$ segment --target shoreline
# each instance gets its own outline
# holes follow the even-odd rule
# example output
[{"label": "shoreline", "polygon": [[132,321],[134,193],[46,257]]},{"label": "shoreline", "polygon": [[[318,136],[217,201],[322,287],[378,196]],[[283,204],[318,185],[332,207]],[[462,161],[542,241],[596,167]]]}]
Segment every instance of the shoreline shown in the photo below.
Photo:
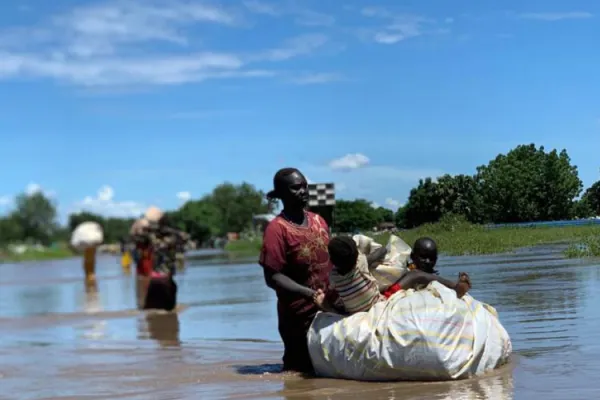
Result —
[{"label": "shoreline", "polygon": [[[594,224],[571,226],[497,227],[491,229],[482,225],[475,225],[458,221],[444,221],[436,224],[427,224],[417,228],[393,233],[411,246],[418,237],[429,236],[436,241],[441,255],[452,256],[469,256],[503,254],[513,252],[519,249],[560,243],[568,245],[563,253],[566,258],[600,257],[600,225]],[[230,242],[225,246],[225,250],[231,254],[249,256],[258,255],[262,244],[262,238],[257,238],[253,240],[241,240]],[[377,233],[363,232],[368,236],[373,237],[375,241],[383,245],[387,244],[391,233]]]}]

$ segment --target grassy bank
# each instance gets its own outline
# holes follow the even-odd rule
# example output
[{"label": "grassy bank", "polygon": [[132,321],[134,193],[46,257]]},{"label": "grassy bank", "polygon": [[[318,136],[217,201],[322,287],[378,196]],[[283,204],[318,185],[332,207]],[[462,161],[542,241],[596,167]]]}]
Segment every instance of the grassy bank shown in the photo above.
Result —
[{"label": "grassy bank", "polygon": [[[566,257],[583,257],[600,256],[600,225],[588,225],[557,227],[521,227],[491,228],[467,223],[458,218],[448,218],[436,224],[427,224],[414,229],[399,232],[396,234],[411,246],[417,238],[424,236],[432,237],[438,244],[441,253],[448,255],[478,255],[503,253],[513,251],[519,248],[563,242],[571,244],[565,252]],[[258,253],[261,244],[259,239],[252,241],[241,240],[229,243],[225,249],[232,252]],[[379,243],[386,244],[390,234],[366,234],[376,239]]]},{"label": "grassy bank", "polygon": [[0,263],[30,261],[45,261],[62,259],[72,257],[75,255],[71,250],[65,247],[59,247],[55,248],[50,248],[42,250],[30,248],[21,253],[6,251],[8,250],[0,250]]},{"label": "grassy bank", "polygon": [[259,254],[262,243],[262,241],[259,237],[255,239],[244,239],[233,241],[228,242],[225,247],[225,251],[236,254],[242,256]]}]

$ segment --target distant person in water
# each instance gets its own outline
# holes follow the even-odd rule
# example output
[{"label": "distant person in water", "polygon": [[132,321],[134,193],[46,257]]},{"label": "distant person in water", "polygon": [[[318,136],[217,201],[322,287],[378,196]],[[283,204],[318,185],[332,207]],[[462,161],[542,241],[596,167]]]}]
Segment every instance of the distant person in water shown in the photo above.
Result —
[{"label": "distant person in water", "polygon": [[437,281],[456,291],[457,297],[461,298],[470,289],[470,281],[467,273],[460,273],[458,282],[453,282],[436,276],[437,272],[433,268],[437,259],[437,249],[434,242],[428,238],[424,238],[417,241],[413,250],[413,261],[419,265],[405,274],[393,285],[382,294],[376,279],[371,273],[385,254],[385,248],[379,249],[371,255],[367,256],[359,253],[356,243],[350,236],[339,236],[331,240],[328,247],[331,261],[334,266],[330,276],[331,287],[337,291],[344,306],[346,312],[350,314],[367,311],[376,303],[387,300],[393,294],[401,290],[414,289],[427,285],[433,281]]},{"label": "distant person in water", "polygon": [[336,299],[336,293],[329,290],[329,275],[331,268],[328,255],[329,231],[327,224],[321,216],[305,210],[308,202],[307,180],[301,172],[294,168],[283,168],[276,173],[273,181],[274,189],[267,195],[269,199],[280,199],[283,204],[283,211],[268,224],[264,232],[263,241],[259,262],[263,269],[266,284],[277,293],[278,324],[279,332],[284,345],[283,365],[284,369],[311,373],[313,369],[307,345],[307,333],[313,319],[320,309],[333,310]]},{"label": "distant person in water", "polygon": [[[147,290],[143,306],[144,309],[160,309],[171,311],[176,307],[177,299],[177,285],[173,278],[176,272],[177,253],[182,241],[188,240],[188,235],[171,227],[167,216],[163,215],[158,221],[150,223],[136,238],[143,253],[141,260],[144,264],[138,272],[149,278]],[[151,264],[147,265],[149,260]]]}]

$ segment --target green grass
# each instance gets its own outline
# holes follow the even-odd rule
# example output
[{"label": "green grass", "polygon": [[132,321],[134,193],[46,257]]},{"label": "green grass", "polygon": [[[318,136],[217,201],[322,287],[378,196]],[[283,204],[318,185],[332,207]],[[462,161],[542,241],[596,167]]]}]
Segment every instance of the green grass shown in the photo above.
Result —
[{"label": "green grass", "polygon": [[256,238],[254,239],[242,239],[228,242],[225,247],[226,251],[236,255],[240,255],[242,256],[258,254],[260,251],[262,243],[262,238]]},{"label": "green grass", "polygon": [[11,262],[34,261],[44,261],[62,259],[75,256],[75,254],[69,249],[65,247],[59,247],[55,248],[51,248],[43,250],[29,249],[20,254],[4,250],[0,250],[0,262]]},{"label": "green grass", "polygon": [[[441,253],[448,255],[474,255],[497,254],[510,252],[520,248],[557,243],[568,243],[569,247],[565,252],[565,256],[573,258],[586,257],[600,257],[600,225],[587,225],[564,227],[511,227],[490,229],[480,225],[474,225],[456,217],[450,217],[434,224],[426,224],[414,229],[402,231],[395,234],[411,246],[418,237],[429,236],[435,240]],[[258,239],[253,241],[242,240],[229,243],[225,250],[232,252],[242,251],[246,254],[259,252],[261,243]],[[365,233],[384,245],[388,240],[389,234]]]}]

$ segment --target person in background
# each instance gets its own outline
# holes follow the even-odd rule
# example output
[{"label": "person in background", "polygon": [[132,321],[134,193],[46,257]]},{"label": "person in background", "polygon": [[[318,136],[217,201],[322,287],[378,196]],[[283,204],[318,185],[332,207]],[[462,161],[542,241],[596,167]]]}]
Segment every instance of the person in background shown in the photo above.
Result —
[{"label": "person in background", "polygon": [[172,228],[167,216],[163,214],[157,223],[151,223],[147,232],[148,241],[152,249],[153,265],[145,301],[144,309],[163,309],[167,311],[171,311],[176,307],[177,301],[177,285],[173,278],[176,273],[177,254],[182,242],[185,243],[189,238],[188,234]]},{"label": "person in background", "polygon": [[129,247],[129,242],[123,237],[119,239],[120,246],[121,260],[121,264],[122,268],[125,273],[129,273],[130,271],[132,260],[131,251]]},{"label": "person in background", "polygon": [[188,240],[189,236],[185,233],[171,228],[167,215],[162,215],[157,222],[149,222],[143,225],[132,237],[136,244],[138,263],[137,273],[142,283],[139,295],[139,306],[144,309],[161,309],[171,312],[177,305],[177,286],[173,278],[176,272],[176,254],[180,242]]},{"label": "person in background", "polygon": [[283,168],[276,173],[273,180],[274,189],[267,194],[267,198],[281,200],[283,207],[281,213],[268,224],[264,231],[262,247],[259,258],[259,263],[263,270],[266,285],[275,291],[277,296],[278,329],[284,345],[283,364],[284,370],[311,373],[313,369],[309,354],[307,342],[307,334],[312,321],[319,310],[330,310],[339,309],[335,292],[329,291],[329,275],[331,268],[327,247],[329,242],[329,230],[326,222],[321,216],[305,210],[308,202],[307,180],[301,172],[294,168]]}]

